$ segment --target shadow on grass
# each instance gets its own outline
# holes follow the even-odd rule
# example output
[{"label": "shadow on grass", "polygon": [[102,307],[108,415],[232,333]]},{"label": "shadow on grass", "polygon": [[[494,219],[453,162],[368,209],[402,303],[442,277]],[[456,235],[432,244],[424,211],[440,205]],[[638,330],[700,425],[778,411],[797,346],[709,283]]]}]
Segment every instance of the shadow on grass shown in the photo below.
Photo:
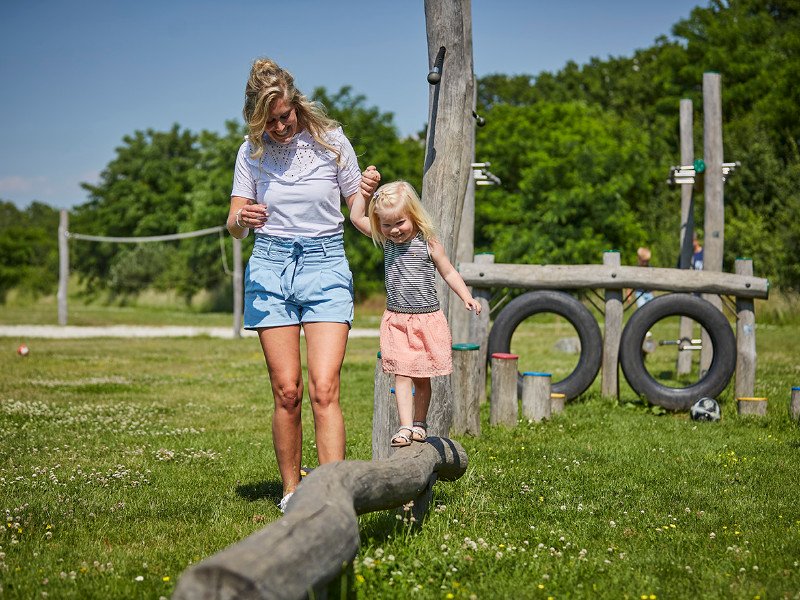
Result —
[{"label": "shadow on grass", "polygon": [[262,481],[238,485],[236,488],[237,495],[249,501],[257,501],[265,499],[270,499],[276,502],[282,498],[283,487],[281,482],[276,480],[270,481]]}]

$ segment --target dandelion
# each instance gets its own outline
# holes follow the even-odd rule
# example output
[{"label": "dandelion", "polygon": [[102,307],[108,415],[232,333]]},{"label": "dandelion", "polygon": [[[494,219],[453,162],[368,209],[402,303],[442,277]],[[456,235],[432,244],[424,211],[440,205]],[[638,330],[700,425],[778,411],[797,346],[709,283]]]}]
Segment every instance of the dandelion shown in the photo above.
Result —
[{"label": "dandelion", "polygon": [[141,575],[135,577],[135,581],[140,582],[144,580],[144,577]]},{"label": "dandelion", "polygon": [[162,579],[163,582],[168,582],[170,581],[170,577],[168,576],[163,576]]}]

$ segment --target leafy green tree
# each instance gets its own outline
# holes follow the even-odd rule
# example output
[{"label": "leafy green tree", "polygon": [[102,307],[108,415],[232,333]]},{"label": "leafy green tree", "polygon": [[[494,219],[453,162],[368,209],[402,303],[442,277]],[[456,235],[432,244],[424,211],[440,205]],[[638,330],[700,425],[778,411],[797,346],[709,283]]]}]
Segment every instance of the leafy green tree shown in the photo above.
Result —
[{"label": "leafy green tree", "polygon": [[34,202],[26,209],[20,210],[13,203],[0,200],[0,303],[4,302],[9,291],[15,288],[33,297],[54,292],[58,281],[58,243],[57,234],[59,222],[59,211],[45,204]]},{"label": "leafy green tree", "polygon": [[[196,135],[187,130],[183,130],[176,124],[168,132],[140,131],[123,138],[123,145],[116,149],[116,156],[101,173],[98,185],[82,184],[90,195],[90,201],[76,208],[70,229],[77,232],[95,235],[125,237],[158,235],[190,230],[191,208],[186,196],[191,189],[191,174],[197,167],[200,155]],[[87,283],[90,290],[101,288],[121,250],[119,244],[84,242],[74,245],[73,267]]]},{"label": "leafy green tree", "polygon": [[642,193],[640,150],[646,144],[646,137],[632,126],[612,114],[579,102],[563,103],[540,102],[532,106],[497,106],[491,112],[492,132],[503,132],[502,136],[480,133],[477,141],[478,155],[492,163],[492,171],[503,180],[502,188],[488,190],[486,199],[476,198],[477,247],[495,251],[499,262],[545,263],[574,263],[597,262],[604,248],[631,250],[647,238],[634,207]]}]

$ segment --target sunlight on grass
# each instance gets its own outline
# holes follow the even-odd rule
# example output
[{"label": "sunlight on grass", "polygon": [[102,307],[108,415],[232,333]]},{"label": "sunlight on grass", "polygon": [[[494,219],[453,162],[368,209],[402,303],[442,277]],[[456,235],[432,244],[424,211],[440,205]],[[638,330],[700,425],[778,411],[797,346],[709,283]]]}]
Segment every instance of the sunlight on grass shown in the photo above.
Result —
[{"label": "sunlight on grass", "polygon": [[[720,397],[724,414],[721,423],[695,423],[684,413],[656,415],[622,383],[620,402],[599,397],[599,381],[552,421],[506,429],[488,426],[488,404],[482,407],[483,436],[460,438],[471,464],[460,481],[436,483],[431,511],[419,531],[392,510],[361,516],[361,547],[348,584],[355,598],[395,598],[398,592],[420,598],[750,598],[795,597],[800,587],[800,483],[797,478],[798,430],[787,411],[791,386],[798,384],[793,346],[797,328],[769,325],[759,329],[759,367],[756,394],[770,397],[766,419],[738,417],[730,388]],[[6,515],[0,538],[0,583],[5,598],[64,597],[169,597],[183,569],[279,518],[275,503],[281,492],[270,436],[271,396],[261,353],[256,340],[162,339],[36,340],[27,358],[18,357],[13,339],[0,340],[0,508]],[[348,435],[348,459],[371,458],[372,381],[378,339],[351,339],[343,371],[342,402]],[[553,343],[571,334],[565,325],[545,321],[525,327],[513,341],[533,362],[555,372],[575,356],[554,354]],[[316,466],[313,423],[305,400],[303,463]]]}]

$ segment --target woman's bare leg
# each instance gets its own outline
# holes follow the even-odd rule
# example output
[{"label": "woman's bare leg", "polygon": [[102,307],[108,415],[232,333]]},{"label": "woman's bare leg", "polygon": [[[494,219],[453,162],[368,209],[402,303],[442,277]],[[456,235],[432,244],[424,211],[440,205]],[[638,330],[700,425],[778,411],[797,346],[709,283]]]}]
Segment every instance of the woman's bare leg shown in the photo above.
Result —
[{"label": "woman's bare leg", "polygon": [[314,418],[316,440],[319,463],[322,464],[345,459],[345,427],[340,402],[340,373],[344,358],[349,330],[348,324],[322,322],[303,324],[307,346],[308,380],[309,392]]},{"label": "woman's bare leg", "polygon": [[302,456],[302,434],[301,411],[303,388],[299,345],[300,325],[259,329],[258,333],[268,368],[274,400],[275,409],[272,424],[273,443],[277,461],[283,484],[283,496],[294,491],[300,480],[300,467]]}]

